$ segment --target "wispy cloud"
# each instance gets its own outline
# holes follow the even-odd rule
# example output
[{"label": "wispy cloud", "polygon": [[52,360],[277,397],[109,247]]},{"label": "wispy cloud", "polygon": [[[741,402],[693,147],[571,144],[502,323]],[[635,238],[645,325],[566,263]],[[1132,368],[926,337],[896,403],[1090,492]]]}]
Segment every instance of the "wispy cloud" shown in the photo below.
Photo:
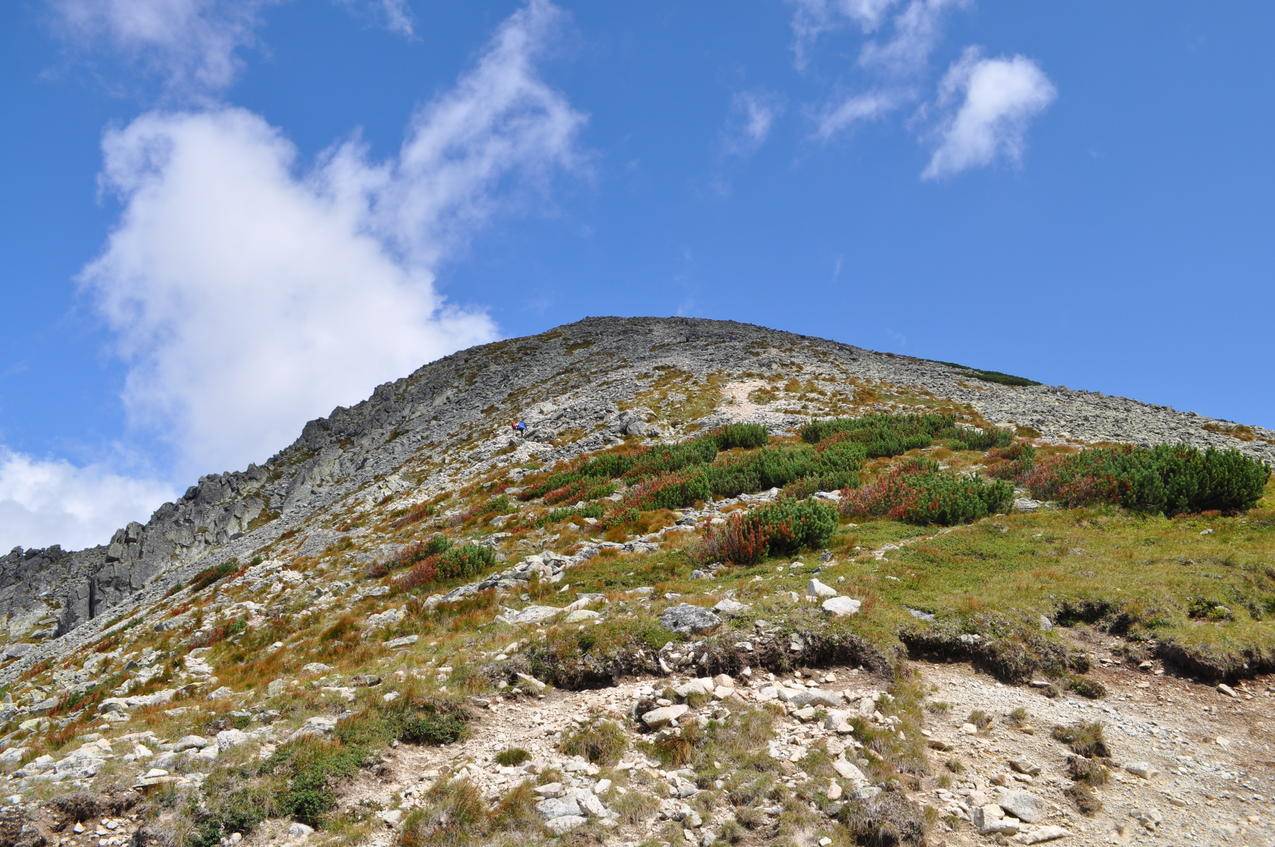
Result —
[{"label": "wispy cloud", "polygon": [[878,120],[901,107],[906,101],[908,95],[904,92],[883,90],[853,95],[830,105],[817,117],[816,136],[822,140],[827,140],[848,130],[857,124]]},{"label": "wispy cloud", "polygon": [[788,0],[793,11],[790,23],[793,35],[793,48],[794,62],[798,69],[804,69],[809,61],[809,53],[819,39],[827,33],[852,25],[867,33],[875,31],[891,8],[897,4],[898,0]]},{"label": "wispy cloud", "polygon": [[918,85],[929,67],[929,59],[942,34],[942,18],[949,9],[966,7],[970,0],[909,0],[905,2],[816,3],[809,1],[796,4],[792,26],[798,39],[802,33],[820,33],[833,27],[833,22],[819,28],[810,22],[819,20],[854,24],[867,39],[860,48],[857,61],[860,89],[833,99],[815,110],[815,136],[825,142],[865,122],[876,121],[919,100]]},{"label": "wispy cloud", "polygon": [[1048,108],[1056,97],[1056,88],[1035,62],[1021,55],[1004,58],[983,58],[978,48],[969,48],[947,72],[940,86],[936,107],[944,113],[937,130],[939,141],[922,175],[926,180],[948,177],[972,168],[986,166],[1001,159],[1016,165],[1020,163],[1025,149],[1027,129],[1032,120]]},{"label": "wispy cloud", "polygon": [[52,0],[55,22],[65,38],[75,47],[86,52],[115,52],[162,79],[168,89],[205,92],[222,90],[234,80],[243,64],[242,51],[253,44],[261,13],[277,0]]},{"label": "wispy cloud", "polygon": [[942,36],[942,18],[949,10],[969,8],[970,0],[910,0],[890,22],[889,37],[868,41],[860,51],[859,62],[862,66],[898,76],[913,76],[926,70],[930,56]]},{"label": "wispy cloud", "polygon": [[767,92],[749,91],[738,93],[733,97],[731,111],[726,131],[725,144],[727,152],[736,155],[749,155],[757,151],[766,141],[783,109],[783,103],[780,98]]},{"label": "wispy cloud", "polygon": [[[56,30],[73,49],[85,56],[102,54],[120,57],[159,80],[169,93],[199,98],[215,95],[231,85],[243,68],[245,55],[257,46],[257,32],[267,11],[290,0],[48,0]],[[338,0],[339,4],[357,13],[368,13],[391,31],[408,37],[414,34],[413,20],[406,0]]]},{"label": "wispy cloud", "polygon": [[409,38],[416,37],[414,18],[407,0],[337,0],[356,14],[366,14],[379,24],[391,32]]}]

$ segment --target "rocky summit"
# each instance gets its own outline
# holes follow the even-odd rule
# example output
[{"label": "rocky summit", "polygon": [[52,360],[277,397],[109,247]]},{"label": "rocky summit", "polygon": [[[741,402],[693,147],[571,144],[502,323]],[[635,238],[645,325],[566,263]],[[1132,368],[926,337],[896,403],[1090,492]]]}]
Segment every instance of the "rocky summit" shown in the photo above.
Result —
[{"label": "rocky summit", "polygon": [[86,551],[14,549],[0,562],[0,845],[692,845],[1275,844],[1275,488],[1275,432],[976,368],[898,356],[753,326],[711,320],[591,318],[541,334],[461,351],[373,391],[368,400],[307,424],[297,440],[259,467],[203,478],[180,498]]}]

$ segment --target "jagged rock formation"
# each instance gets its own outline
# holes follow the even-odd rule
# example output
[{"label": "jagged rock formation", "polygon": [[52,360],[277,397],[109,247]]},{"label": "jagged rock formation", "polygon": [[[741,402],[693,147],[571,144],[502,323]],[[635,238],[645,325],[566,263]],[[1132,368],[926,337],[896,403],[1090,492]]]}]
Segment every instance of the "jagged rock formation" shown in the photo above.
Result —
[{"label": "jagged rock formation", "polygon": [[[662,411],[639,406],[661,374],[675,374],[678,382],[746,385],[752,376],[780,374],[842,388],[844,402],[889,406],[894,391],[970,406],[990,422],[1032,427],[1048,438],[1230,446],[1275,462],[1275,434],[1259,429],[1250,441],[1229,437],[1226,423],[1131,400],[1047,386],[1011,386],[977,380],[970,370],[957,366],[870,351],[839,343],[731,322],[681,318],[591,318],[532,337],[509,340],[466,350],[425,366],[404,379],[377,387],[368,400],[307,424],[298,440],[258,468],[204,477],[177,502],[162,505],[146,524],[133,523],[117,531],[107,544],[80,551],[16,549],[0,559],[0,611],[11,656],[48,653],[31,646],[61,636],[138,598],[144,588],[159,592],[195,570],[248,552],[346,501],[370,503],[406,489],[405,467],[434,451],[452,451],[501,428],[516,414],[528,419],[531,439],[548,442],[568,430],[604,430],[574,447],[591,450],[622,434],[638,434],[661,424]],[[10,676],[22,663],[0,671],[0,678]]]}]

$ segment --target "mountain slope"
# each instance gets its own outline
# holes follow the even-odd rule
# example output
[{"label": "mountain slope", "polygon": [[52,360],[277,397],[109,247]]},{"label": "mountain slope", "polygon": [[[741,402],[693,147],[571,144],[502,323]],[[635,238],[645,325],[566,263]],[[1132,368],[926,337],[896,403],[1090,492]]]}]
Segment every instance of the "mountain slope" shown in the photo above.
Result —
[{"label": "mountain slope", "polygon": [[[919,807],[952,803],[967,820],[992,801],[993,763],[979,760],[967,794],[946,801],[927,771],[921,691],[907,657],[958,659],[1013,683],[1047,675],[1041,690],[1101,691],[1084,673],[1096,655],[1211,681],[1259,677],[1275,666],[1271,575],[1260,570],[1275,535],[1270,491],[1247,513],[1154,518],[1107,506],[1043,510],[1022,486],[1010,515],[1002,489],[960,476],[970,468],[992,472],[1011,440],[1059,463],[1085,443],[1190,444],[1275,462],[1275,434],[1156,407],[727,321],[598,318],[462,352],[377,389],[369,400],[307,425],[299,439],[259,468],[204,478],[180,500],[89,551],[15,551],[0,561],[0,608],[7,622],[0,755],[21,805],[83,785],[120,800],[125,831],[155,817],[187,843],[211,844],[247,829],[259,841],[289,840],[287,816],[353,842],[460,843],[428,821],[478,789],[480,805],[515,792],[564,802],[512,823],[481,813],[487,843],[548,839],[572,826],[618,842],[659,836],[665,822],[709,844],[733,825],[758,844],[826,827],[834,840],[872,837],[854,814],[910,832],[931,829]],[[726,567],[700,549],[743,511],[806,503],[782,521],[823,521],[839,500],[842,519],[815,543],[779,550],[751,567]],[[745,748],[759,744],[782,762],[780,809],[749,827],[742,801],[729,821],[710,799],[755,765]],[[929,486],[969,513],[941,528],[851,508],[892,479]],[[679,745],[690,724],[637,737],[627,712],[636,702],[646,711],[689,704],[723,762],[700,761]],[[555,744],[526,741],[540,761],[490,766],[508,744],[498,725],[551,714]],[[900,445],[846,454],[842,435],[802,430],[812,419],[864,419]],[[630,751],[623,779],[608,755],[582,767],[567,740],[575,732],[587,759],[608,734]],[[387,752],[392,737],[445,741],[468,725],[464,747]],[[271,793],[260,823],[226,799],[248,790]],[[805,697],[812,666],[848,689]],[[1042,835],[1047,827],[1022,810],[1005,825]],[[672,808],[658,801],[665,782],[681,793],[679,779],[695,784]],[[985,679],[972,676],[961,696],[998,697]],[[45,807],[27,828],[56,824],[67,812]],[[395,774],[389,790],[365,769],[378,761]],[[469,757],[464,789],[442,772]],[[592,724],[591,709],[610,715],[619,732]],[[753,723],[749,743],[732,735],[740,719]],[[509,430],[518,417],[529,424],[525,438]],[[881,412],[931,417],[863,418]],[[439,770],[424,782],[409,770]]]}]

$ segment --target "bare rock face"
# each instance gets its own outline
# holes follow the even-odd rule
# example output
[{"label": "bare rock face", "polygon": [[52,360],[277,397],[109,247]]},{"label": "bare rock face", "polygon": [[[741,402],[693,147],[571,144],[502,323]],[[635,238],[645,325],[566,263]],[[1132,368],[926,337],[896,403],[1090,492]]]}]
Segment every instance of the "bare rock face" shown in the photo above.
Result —
[{"label": "bare rock face", "polygon": [[[200,570],[235,559],[247,566],[255,552],[286,533],[302,532],[316,551],[337,539],[335,531],[320,527],[317,516],[399,495],[411,487],[409,470],[441,452],[476,467],[513,447],[548,461],[567,456],[554,442],[564,432],[585,432],[569,449],[580,452],[635,438],[671,433],[688,420],[678,417],[678,403],[691,403],[692,395],[717,392],[722,405],[700,424],[750,418],[782,431],[801,419],[778,409],[760,409],[748,398],[759,374],[800,375],[850,399],[869,384],[965,404],[993,423],[1029,426],[1056,440],[1115,440],[1145,444],[1174,443],[1235,447],[1275,464],[1275,434],[1258,429],[1256,438],[1244,442],[1225,435],[1226,426],[1192,414],[1118,398],[1040,385],[1013,386],[983,382],[963,367],[863,350],[843,344],[738,323],[681,318],[590,318],[543,334],[476,347],[428,364],[406,378],[377,387],[368,400],[306,424],[297,440],[261,466],[203,477],[175,502],[164,504],[144,523],[129,523],[99,546],[79,551],[18,548],[0,558],[0,641],[11,660],[0,669],[1,685],[33,663],[86,642],[105,622],[187,580]],[[526,437],[514,440],[507,423],[517,417],[528,421]]]}]

